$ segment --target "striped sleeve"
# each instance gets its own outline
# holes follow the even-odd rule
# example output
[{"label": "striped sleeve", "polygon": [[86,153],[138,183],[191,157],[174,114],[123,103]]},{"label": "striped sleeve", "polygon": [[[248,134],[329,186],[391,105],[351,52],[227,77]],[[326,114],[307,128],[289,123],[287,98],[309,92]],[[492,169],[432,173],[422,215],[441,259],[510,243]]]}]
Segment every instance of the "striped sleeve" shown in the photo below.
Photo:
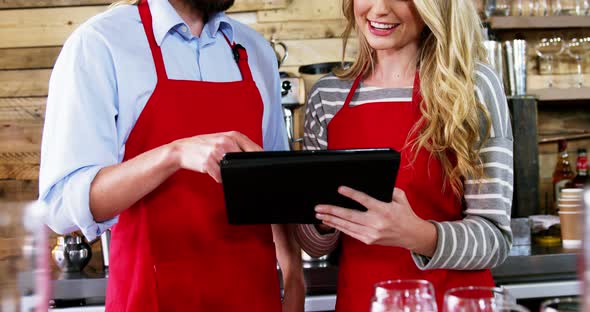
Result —
[{"label": "striped sleeve", "polygon": [[327,122],[324,110],[322,104],[319,85],[322,83],[322,79],[311,88],[306,109],[304,123],[304,149],[309,150],[327,149]]},{"label": "striped sleeve", "polygon": [[[311,90],[306,110],[304,124],[304,150],[314,150],[327,149],[327,123],[324,112],[319,87],[322,83],[321,79]],[[313,224],[301,224],[296,227],[296,238],[304,251],[309,255],[313,257],[319,257],[329,253],[335,249],[339,241],[340,234],[339,230],[329,234],[321,234]]]},{"label": "striped sleeve", "polygon": [[[484,171],[484,178],[477,180],[467,177],[464,182],[464,200],[465,204],[464,219],[450,222],[431,222],[436,226],[438,235],[436,251],[432,258],[412,253],[414,260],[418,267],[423,270],[432,269],[476,270],[495,267],[503,262],[507,256],[512,244],[512,234],[510,226],[513,186],[513,140],[509,114],[507,104],[502,85],[496,74],[488,66],[480,65],[476,73],[476,88],[475,92],[478,100],[485,105],[491,117],[491,126],[490,137],[480,151],[480,157]],[[486,125],[484,124],[481,131],[485,131]]]}]

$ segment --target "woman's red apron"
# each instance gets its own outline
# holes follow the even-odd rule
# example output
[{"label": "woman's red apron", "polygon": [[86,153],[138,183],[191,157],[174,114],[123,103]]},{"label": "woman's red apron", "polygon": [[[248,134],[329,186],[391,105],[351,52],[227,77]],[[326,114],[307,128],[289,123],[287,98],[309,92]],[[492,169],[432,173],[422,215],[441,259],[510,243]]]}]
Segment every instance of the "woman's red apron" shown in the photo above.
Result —
[{"label": "woman's red apron", "polygon": [[[107,294],[107,311],[281,311],[281,300],[274,245],[270,225],[232,226],[227,221],[222,186],[205,174],[180,169],[153,191],[121,214],[112,232],[110,270]],[[154,60],[158,81],[154,91],[141,114],[126,143],[124,161],[178,139],[217,132],[239,131],[261,146],[263,103],[249,68],[246,49],[231,43],[243,80],[234,82],[215,82],[174,80],[168,79],[161,52],[154,38],[151,15],[147,1],[143,0],[139,6],[140,15]]]},{"label": "woman's red apron", "polygon": [[[412,155],[404,146],[411,129],[419,120],[421,113],[419,108],[422,100],[419,90],[419,77],[416,73],[412,102],[391,102],[371,103],[349,107],[361,78],[356,79],[343,106],[328,124],[328,149],[368,148],[392,148],[401,152],[402,161],[395,186],[404,190],[414,212],[423,220],[450,221],[462,219],[462,206],[444,177],[440,162],[424,149],[420,150],[413,165],[407,164]],[[339,263],[337,311],[369,311],[374,284],[380,281],[394,279],[427,279],[434,284],[438,304],[441,309],[443,296],[446,290],[454,287],[472,285],[492,286],[494,283],[489,270],[473,271],[443,270],[431,270],[423,271],[417,268],[408,250],[397,247],[369,246],[344,234],[342,240],[342,252]]]}]

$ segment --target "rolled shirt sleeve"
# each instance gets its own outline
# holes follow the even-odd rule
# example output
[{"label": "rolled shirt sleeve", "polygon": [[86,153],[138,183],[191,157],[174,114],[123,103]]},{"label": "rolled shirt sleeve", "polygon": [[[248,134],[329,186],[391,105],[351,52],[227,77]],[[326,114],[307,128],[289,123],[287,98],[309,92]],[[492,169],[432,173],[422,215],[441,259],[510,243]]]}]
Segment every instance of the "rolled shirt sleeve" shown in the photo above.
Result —
[{"label": "rolled shirt sleeve", "polygon": [[90,186],[96,174],[104,167],[118,163],[118,139],[116,127],[117,110],[116,83],[114,67],[108,47],[99,34],[88,26],[81,26],[66,42],[55,65],[50,79],[46,113],[41,150],[41,162],[39,182],[39,199],[47,208],[46,224],[57,233],[68,233],[79,229],[90,241],[115,223],[116,219],[100,223],[94,221],[89,205],[89,194]]}]

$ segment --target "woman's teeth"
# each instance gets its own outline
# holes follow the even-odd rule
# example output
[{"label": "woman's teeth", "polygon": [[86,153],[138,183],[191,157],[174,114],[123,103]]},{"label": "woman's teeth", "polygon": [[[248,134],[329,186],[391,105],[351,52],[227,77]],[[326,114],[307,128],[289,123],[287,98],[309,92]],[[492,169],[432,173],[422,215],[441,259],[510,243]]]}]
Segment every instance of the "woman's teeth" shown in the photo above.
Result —
[{"label": "woman's teeth", "polygon": [[370,25],[375,28],[380,29],[391,29],[395,27],[397,25],[395,24],[386,24],[370,21]]}]

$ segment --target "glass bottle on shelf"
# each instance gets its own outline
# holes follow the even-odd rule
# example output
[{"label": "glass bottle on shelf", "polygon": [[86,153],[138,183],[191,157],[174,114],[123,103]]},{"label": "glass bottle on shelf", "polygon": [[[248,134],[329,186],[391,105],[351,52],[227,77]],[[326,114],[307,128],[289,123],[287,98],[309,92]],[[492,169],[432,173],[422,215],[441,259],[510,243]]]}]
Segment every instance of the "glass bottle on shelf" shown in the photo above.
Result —
[{"label": "glass bottle on shelf", "polygon": [[577,150],[578,154],[576,165],[577,163],[577,174],[572,180],[570,184],[568,184],[569,187],[578,188],[584,188],[586,184],[590,182],[588,175],[588,166],[587,149],[582,148]]},{"label": "glass bottle on shelf", "polygon": [[569,159],[569,155],[567,151],[567,140],[560,140],[558,143],[558,151],[559,153],[557,162],[553,173],[553,177],[552,181],[553,183],[554,195],[553,199],[555,204],[553,206],[553,210],[548,212],[550,214],[556,214],[557,202],[560,197],[561,190],[569,183],[571,182],[574,177],[574,173],[571,168]]}]

